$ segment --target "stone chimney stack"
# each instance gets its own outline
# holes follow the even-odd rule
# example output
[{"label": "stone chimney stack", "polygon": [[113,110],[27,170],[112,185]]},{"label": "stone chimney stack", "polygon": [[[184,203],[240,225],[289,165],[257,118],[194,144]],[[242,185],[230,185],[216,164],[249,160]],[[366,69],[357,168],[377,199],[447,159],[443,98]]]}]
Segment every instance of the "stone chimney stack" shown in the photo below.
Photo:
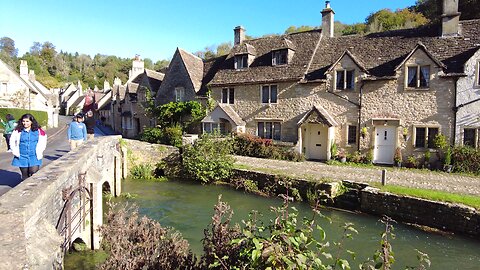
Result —
[{"label": "stone chimney stack", "polygon": [[132,68],[129,72],[129,77],[128,81],[130,82],[132,80],[140,74],[144,72],[144,61],[140,59],[140,57],[139,55],[135,55],[135,57],[132,62]]},{"label": "stone chimney stack", "polygon": [[242,43],[245,39],[245,30],[242,26],[238,26],[234,28],[234,45],[237,45]]},{"label": "stone chimney stack", "polygon": [[330,6],[330,1],[325,1],[325,8],[321,11],[322,17],[322,32],[324,36],[329,37],[333,37],[334,35],[334,16],[335,12],[333,10]]},{"label": "stone chimney stack", "polygon": [[30,70],[29,73],[28,77],[30,81],[34,82],[35,80],[36,82],[36,78],[34,70]]},{"label": "stone chimney stack", "polygon": [[460,12],[458,12],[458,8],[459,0],[443,0],[443,14],[441,15],[442,19],[442,37],[446,37],[457,36],[459,35],[459,26]]},{"label": "stone chimney stack", "polygon": [[28,65],[26,60],[20,60],[20,77],[25,78],[23,79],[28,79],[29,72],[28,71]]}]

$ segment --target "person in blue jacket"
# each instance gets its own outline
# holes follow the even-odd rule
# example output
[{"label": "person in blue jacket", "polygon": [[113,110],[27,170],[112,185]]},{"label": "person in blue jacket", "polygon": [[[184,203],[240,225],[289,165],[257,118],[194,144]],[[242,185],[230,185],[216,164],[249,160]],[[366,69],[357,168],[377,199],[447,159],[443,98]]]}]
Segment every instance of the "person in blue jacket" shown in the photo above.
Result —
[{"label": "person in blue jacket", "polygon": [[24,180],[37,172],[42,164],[43,153],[47,144],[47,136],[33,116],[30,114],[24,114],[20,119],[10,138],[10,146],[14,157],[11,164],[13,166],[19,167],[22,175],[22,180]]},{"label": "person in blue jacket", "polygon": [[83,115],[80,113],[75,116],[74,121],[71,122],[68,129],[67,134],[70,145],[71,150],[73,150],[79,146],[84,142],[87,140],[87,132],[85,124],[83,122]]}]

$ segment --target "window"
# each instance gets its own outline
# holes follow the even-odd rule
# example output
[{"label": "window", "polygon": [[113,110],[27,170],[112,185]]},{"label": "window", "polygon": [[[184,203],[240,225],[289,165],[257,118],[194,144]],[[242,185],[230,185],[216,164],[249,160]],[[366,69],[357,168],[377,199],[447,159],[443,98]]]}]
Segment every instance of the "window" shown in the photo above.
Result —
[{"label": "window", "polygon": [[463,145],[468,146],[474,147],[474,148],[478,146],[476,143],[477,141],[477,133],[478,131],[474,128],[464,128],[463,139]]},{"label": "window", "polygon": [[277,89],[277,85],[265,85],[267,86],[262,86],[261,91],[261,97],[262,103],[277,103],[277,97],[278,93]]},{"label": "window", "polygon": [[477,86],[480,86],[480,60],[477,64],[476,75],[476,80]]},{"label": "window", "polygon": [[0,96],[4,96],[7,95],[7,83],[0,83]]},{"label": "window", "polygon": [[180,102],[184,101],[184,88],[182,87],[176,87],[175,90],[175,100],[176,102]]},{"label": "window", "polygon": [[228,104],[234,104],[234,88],[223,88],[222,90],[221,103]]},{"label": "window", "polygon": [[415,127],[415,139],[414,143],[415,147],[420,148],[435,148],[434,141],[435,137],[439,134],[439,128],[437,127]]},{"label": "window", "polygon": [[211,133],[215,131],[216,130],[218,130],[218,125],[219,127],[218,123],[208,122],[204,123],[203,124],[203,129],[205,133]]},{"label": "window", "polygon": [[407,67],[407,86],[411,88],[428,88],[429,86],[430,74],[430,66],[411,66]]},{"label": "window", "polygon": [[352,145],[357,143],[357,126],[353,125],[349,125],[348,127],[347,140],[348,145]]},{"label": "window", "polygon": [[278,65],[282,65],[287,64],[287,50],[278,50],[272,52],[272,64],[273,66]]},{"label": "window", "polygon": [[268,139],[279,140],[281,139],[281,124],[278,122],[258,122],[257,127],[257,135],[262,138]]},{"label": "window", "polygon": [[235,56],[235,60],[234,65],[235,65],[235,69],[241,69],[248,68],[248,55],[246,54],[242,55],[239,55]]},{"label": "window", "polygon": [[341,90],[353,90],[354,88],[354,70],[339,70],[337,71],[336,72],[336,89]]}]

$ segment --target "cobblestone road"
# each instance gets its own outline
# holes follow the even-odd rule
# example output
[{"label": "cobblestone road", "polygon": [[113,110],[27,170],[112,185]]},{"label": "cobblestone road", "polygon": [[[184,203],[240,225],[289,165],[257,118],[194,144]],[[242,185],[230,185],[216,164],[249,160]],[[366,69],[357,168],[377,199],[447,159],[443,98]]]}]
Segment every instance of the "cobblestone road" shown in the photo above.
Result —
[{"label": "cobblestone road", "polygon": [[258,171],[275,173],[307,179],[319,179],[326,178],[334,180],[350,180],[358,182],[377,183],[381,183],[381,173],[382,169],[387,169],[387,184],[444,191],[461,194],[480,195],[480,177],[467,176],[422,170],[413,170],[388,167],[363,168],[359,167],[341,166],[329,165],[319,162],[306,161],[304,162],[292,162],[288,161],[264,159],[240,156],[235,156],[236,164],[241,164]]}]

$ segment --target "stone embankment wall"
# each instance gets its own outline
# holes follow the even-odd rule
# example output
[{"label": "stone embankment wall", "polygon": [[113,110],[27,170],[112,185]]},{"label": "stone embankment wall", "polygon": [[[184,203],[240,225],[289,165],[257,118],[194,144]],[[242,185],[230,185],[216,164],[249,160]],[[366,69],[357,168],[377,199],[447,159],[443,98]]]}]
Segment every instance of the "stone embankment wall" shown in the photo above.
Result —
[{"label": "stone embankment wall", "polygon": [[357,211],[379,216],[386,215],[400,222],[412,223],[450,232],[458,233],[468,235],[480,240],[480,211],[470,207],[456,204],[434,201],[382,192],[378,188],[369,187],[367,184],[348,181],[324,183],[320,183],[303,179],[294,179],[267,173],[242,170],[235,170],[234,174],[231,181],[237,184],[243,180],[251,180],[256,182],[259,189],[261,190],[266,188],[279,194],[285,192],[285,188],[275,184],[281,181],[287,181],[291,183],[291,189],[296,188],[304,201],[308,201],[307,193],[317,192],[317,194],[323,193],[335,199],[331,200],[324,200],[326,204],[333,207]]},{"label": "stone embankment wall", "polygon": [[[108,185],[113,196],[121,193],[121,163],[122,155],[119,150],[119,142],[120,136],[109,136],[96,139],[57,159],[23,182],[0,197],[0,269],[63,269],[63,251],[61,247],[65,240],[60,234],[62,222],[62,217],[65,212],[66,196],[71,195],[71,200],[73,225],[82,224],[79,230],[72,229],[71,241],[81,238],[90,248],[99,248],[100,238],[97,228],[102,224],[102,197],[103,187]],[[85,179],[85,186],[92,192],[93,204],[93,212],[83,216],[87,218],[82,223],[74,214],[81,201],[88,202],[86,193],[82,193],[83,198],[78,196],[80,192],[72,192],[78,187],[80,178]]]}]

